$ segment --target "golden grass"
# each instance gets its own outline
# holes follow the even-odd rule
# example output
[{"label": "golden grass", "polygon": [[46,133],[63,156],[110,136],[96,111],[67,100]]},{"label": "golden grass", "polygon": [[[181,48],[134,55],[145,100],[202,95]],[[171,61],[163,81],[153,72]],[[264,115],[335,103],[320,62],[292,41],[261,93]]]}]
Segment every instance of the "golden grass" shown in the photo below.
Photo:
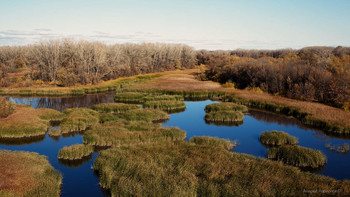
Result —
[{"label": "golden grass", "polygon": [[60,196],[60,187],[62,180],[62,176],[52,167],[48,161],[45,156],[41,156],[36,153],[24,152],[18,152],[0,151],[0,196],[4,197],[27,196]]},{"label": "golden grass", "polygon": [[17,105],[15,112],[6,118],[0,120],[0,138],[12,138],[31,137],[36,136],[45,135],[50,122],[48,121],[53,120],[62,119],[63,115],[59,112],[55,110],[51,109],[33,109],[32,107],[24,105]]}]

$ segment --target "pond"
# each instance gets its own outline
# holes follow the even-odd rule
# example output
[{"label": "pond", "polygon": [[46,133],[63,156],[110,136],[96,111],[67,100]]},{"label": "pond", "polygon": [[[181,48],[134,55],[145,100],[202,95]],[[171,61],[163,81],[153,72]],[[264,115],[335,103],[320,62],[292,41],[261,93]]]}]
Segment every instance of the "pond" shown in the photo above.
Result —
[{"label": "pond", "polygon": [[[233,140],[237,140],[238,146],[233,150],[234,152],[245,153],[260,157],[264,157],[268,149],[260,143],[258,139],[261,132],[269,130],[281,130],[299,138],[299,145],[320,150],[327,156],[328,160],[327,165],[322,168],[314,172],[339,179],[350,179],[350,171],[347,170],[350,163],[350,155],[328,150],[325,146],[330,143],[336,145],[340,145],[344,143],[350,143],[350,139],[345,139],[329,136],[320,131],[309,129],[300,124],[298,120],[284,116],[267,112],[252,110],[244,117],[243,124],[235,126],[230,126],[209,124],[204,121],[204,110],[205,106],[216,101],[205,100],[207,101],[186,101],[186,110],[180,113],[170,114],[170,120],[162,124],[165,126],[175,126],[186,131],[188,139],[194,136],[213,136]],[[97,175],[91,168],[94,160],[99,154],[95,153],[81,163],[65,163],[57,159],[58,152],[62,147],[82,143],[82,134],[76,134],[57,138],[52,138],[47,135],[45,137],[31,141],[19,142],[12,142],[0,141],[0,149],[32,151],[47,156],[52,166],[63,174],[62,196],[108,196],[108,192],[100,188],[98,184],[99,180]],[[95,104],[113,102],[114,93],[103,94],[87,95],[80,97],[10,97],[9,99],[21,104],[28,104],[36,108],[46,107],[62,111],[68,108],[77,107],[90,107]]]}]

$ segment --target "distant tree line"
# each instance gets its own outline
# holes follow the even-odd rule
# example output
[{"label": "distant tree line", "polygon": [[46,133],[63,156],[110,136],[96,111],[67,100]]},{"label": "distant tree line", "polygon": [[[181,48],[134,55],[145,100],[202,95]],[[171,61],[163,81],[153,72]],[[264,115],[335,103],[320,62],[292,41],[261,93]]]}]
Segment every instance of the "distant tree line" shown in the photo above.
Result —
[{"label": "distant tree line", "polygon": [[[120,77],[161,71],[172,70],[178,68],[190,68],[194,66],[195,62],[196,52],[193,48],[186,45],[178,44],[149,43],[139,44],[122,44],[108,45],[98,42],[77,41],[67,39],[63,40],[54,40],[41,42],[37,44],[25,46],[8,46],[0,47],[0,86],[3,87],[9,86],[13,83],[23,82],[28,83],[23,85],[30,86],[33,81],[49,82],[63,86],[71,86],[77,84],[95,84],[102,80],[114,79]],[[17,72],[18,77],[10,77],[15,76]]]},{"label": "distant tree line", "polygon": [[253,87],[257,87],[266,92],[285,96],[289,98],[320,102],[344,108],[349,110],[350,104],[350,48],[346,47],[309,47],[298,50],[285,49],[281,50],[247,50],[225,51],[201,51],[197,53],[198,64],[203,64],[209,67],[205,73],[205,78],[223,83],[230,82],[234,83],[236,87],[243,89]]}]

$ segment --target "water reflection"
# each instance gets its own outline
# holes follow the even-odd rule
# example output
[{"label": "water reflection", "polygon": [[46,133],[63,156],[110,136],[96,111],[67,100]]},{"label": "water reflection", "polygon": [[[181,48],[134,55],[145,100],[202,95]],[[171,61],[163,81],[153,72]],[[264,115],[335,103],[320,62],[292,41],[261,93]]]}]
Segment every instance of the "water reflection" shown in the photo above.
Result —
[{"label": "water reflection", "polygon": [[69,108],[86,107],[90,107],[93,105],[101,103],[110,103],[114,102],[114,98],[115,92],[109,92],[111,93],[91,94],[82,96],[68,97],[8,97],[8,100],[14,101],[15,103],[20,104],[26,104],[30,105],[35,108],[49,108],[54,109],[60,111],[64,111],[64,110]]},{"label": "water reflection", "polygon": [[81,159],[74,160],[58,159],[59,161],[59,163],[63,165],[71,168],[75,168],[79,167],[88,162],[92,159],[92,156],[90,155],[85,157],[84,157]]},{"label": "water reflection", "polygon": [[9,145],[27,145],[39,142],[45,139],[45,135],[41,135],[41,136],[30,137],[16,138],[0,138],[0,144]]}]

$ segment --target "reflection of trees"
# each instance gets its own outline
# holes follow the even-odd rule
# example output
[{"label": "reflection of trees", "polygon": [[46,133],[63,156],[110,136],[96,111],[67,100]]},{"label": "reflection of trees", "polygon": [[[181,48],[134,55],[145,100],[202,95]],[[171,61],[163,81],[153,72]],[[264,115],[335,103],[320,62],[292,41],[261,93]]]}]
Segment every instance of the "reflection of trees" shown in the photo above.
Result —
[{"label": "reflection of trees", "polygon": [[81,96],[67,97],[19,97],[13,98],[15,97],[9,98],[19,104],[27,104],[32,106],[35,108],[48,108],[55,109],[59,111],[63,111],[68,108],[85,107],[90,107],[93,105],[100,103],[109,103],[114,102],[114,97],[115,93],[105,93],[101,94],[93,94]]},{"label": "reflection of trees", "polygon": [[260,121],[263,121],[269,123],[277,123],[278,125],[291,126],[297,126],[304,129],[308,129],[306,127],[302,125],[299,121],[294,118],[290,118],[283,115],[276,114],[274,113],[257,110],[249,110],[249,115],[254,118]]}]

